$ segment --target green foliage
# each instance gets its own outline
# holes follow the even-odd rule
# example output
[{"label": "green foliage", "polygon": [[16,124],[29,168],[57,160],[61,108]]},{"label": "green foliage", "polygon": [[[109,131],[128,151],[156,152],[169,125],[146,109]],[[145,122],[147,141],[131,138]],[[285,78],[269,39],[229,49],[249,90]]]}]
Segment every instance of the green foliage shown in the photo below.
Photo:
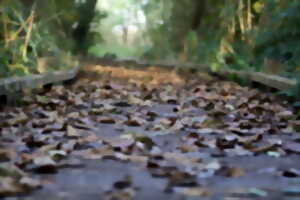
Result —
[{"label": "green foliage", "polygon": [[286,71],[293,71],[300,63],[300,54],[300,31],[299,27],[300,23],[300,18],[299,14],[300,8],[300,2],[291,0],[288,4],[286,1],[280,1],[276,4],[275,2],[270,1],[268,6],[264,11],[270,13],[268,18],[266,19],[264,23],[261,23],[260,28],[257,32],[256,40],[256,44],[254,53],[262,60],[263,57],[268,57],[273,58],[277,60],[282,60],[286,52],[290,52],[294,55],[292,59],[288,60],[286,63],[289,67]]},{"label": "green foliage", "polygon": [[[84,54],[92,43],[100,38],[99,33],[90,31],[90,27],[94,17],[99,20],[106,16],[95,11],[96,0],[86,1],[85,2],[72,0],[64,1],[55,0],[43,1],[27,1],[11,0],[0,2],[0,36],[0,44],[3,48],[0,49],[0,78],[14,76],[22,76],[27,74],[38,73],[37,65],[40,57],[58,57],[57,61],[62,58],[66,58],[67,52],[80,53]],[[65,65],[68,61],[63,61],[59,66]],[[77,24],[76,28],[73,24]]]},{"label": "green foliage", "polygon": [[[197,0],[188,0],[176,1],[168,1],[167,9],[159,10],[158,7],[164,7],[167,1],[162,1],[148,2],[144,7],[147,18],[151,25],[148,30],[152,43],[151,51],[146,53],[152,55],[167,58],[169,54],[181,60],[182,53],[186,58],[184,60],[188,62],[199,62],[209,64],[215,70],[225,66],[240,70],[262,70],[265,59],[271,59],[283,64],[286,66],[282,75],[290,77],[299,77],[300,55],[300,2],[296,0],[237,0],[229,4],[227,1],[211,0],[195,1]],[[154,26],[152,22],[158,19],[163,22],[158,25]],[[195,19],[198,24],[195,28]]]},{"label": "green foliage", "polygon": [[1,5],[1,18],[0,25],[1,27],[0,32],[3,37],[0,41],[2,47],[0,51],[0,61],[2,68],[0,77],[10,76],[15,75],[24,75],[30,73],[32,69],[28,66],[35,63],[33,58],[36,52],[35,43],[33,35],[36,35],[36,30],[33,26],[34,18],[34,9],[33,7],[29,15],[26,15],[20,11],[22,8],[22,4],[17,1],[11,1],[10,6]]},{"label": "green foliage", "polygon": [[[296,0],[279,0],[275,1],[271,0],[266,1],[260,0],[241,0],[235,1],[229,4],[225,1],[219,1],[215,0],[207,1],[196,1],[190,0],[176,1],[168,1],[167,9],[159,10],[158,7],[163,8],[166,2],[162,1],[149,2],[143,7],[151,26],[148,26],[148,33],[153,43],[153,47],[159,49],[165,47],[167,42],[172,45],[167,45],[171,50],[179,55],[186,46],[185,42],[189,40],[191,32],[196,33],[198,39],[193,39],[193,43],[187,42],[189,59],[191,61],[196,60],[207,63],[221,65],[229,65],[234,67],[243,69],[253,66],[257,69],[262,65],[264,58],[272,58],[281,61],[286,52],[292,52],[295,56],[300,53],[299,37],[300,33],[299,24],[300,19],[299,14],[300,2]],[[289,71],[299,64],[300,56],[287,62],[290,66]],[[159,25],[154,26],[153,21],[159,20],[164,21]],[[192,21],[199,20],[198,26],[194,27]],[[229,63],[226,61],[229,56],[234,61]],[[199,48],[195,48],[196,44]]]},{"label": "green foliage", "polygon": [[14,76],[15,75],[20,76],[38,72],[36,67],[39,57],[44,56],[58,56],[62,54],[62,50],[58,47],[57,37],[48,29],[49,19],[39,18],[37,12],[37,8],[35,4],[30,7],[30,12],[26,12],[25,6],[18,1],[10,1],[9,6],[5,4],[1,5],[1,33],[4,37],[0,42],[3,47],[0,51],[1,73],[0,77]]}]

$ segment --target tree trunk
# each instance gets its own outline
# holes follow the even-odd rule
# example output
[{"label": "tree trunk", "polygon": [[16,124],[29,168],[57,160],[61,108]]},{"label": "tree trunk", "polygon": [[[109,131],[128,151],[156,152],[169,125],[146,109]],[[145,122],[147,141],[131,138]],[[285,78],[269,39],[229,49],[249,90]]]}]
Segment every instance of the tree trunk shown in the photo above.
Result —
[{"label": "tree trunk", "polygon": [[194,14],[192,26],[192,30],[197,31],[201,25],[203,16],[204,16],[206,7],[206,0],[202,0],[202,1],[197,0],[194,4],[195,4],[195,14]]},{"label": "tree trunk", "polygon": [[95,9],[97,2],[97,0],[89,0],[84,3],[81,4],[78,8],[78,12],[80,13],[80,17],[78,22],[78,26],[74,29],[72,34],[75,44],[75,52],[83,54],[87,53],[88,49],[88,34],[90,30],[90,26],[93,19],[94,19],[95,13]]},{"label": "tree trunk", "polygon": [[123,29],[122,27],[123,32],[122,36],[123,42],[126,46],[128,43],[128,27],[125,25],[123,25]]}]

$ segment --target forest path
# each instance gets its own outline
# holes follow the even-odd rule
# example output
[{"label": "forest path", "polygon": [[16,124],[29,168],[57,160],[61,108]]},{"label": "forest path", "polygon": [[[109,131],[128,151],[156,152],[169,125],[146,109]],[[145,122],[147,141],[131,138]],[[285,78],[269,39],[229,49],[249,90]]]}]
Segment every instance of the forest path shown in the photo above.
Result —
[{"label": "forest path", "polygon": [[[300,199],[300,135],[293,130],[299,125],[288,104],[270,94],[263,93],[255,89],[240,86],[236,83],[216,79],[205,74],[196,75],[188,72],[180,75],[173,71],[154,67],[141,70],[110,66],[87,66],[80,75],[79,80],[69,86],[55,86],[45,93],[26,99],[28,105],[17,108],[4,107],[0,113],[1,145],[0,158],[1,176],[0,195],[8,200],[16,199],[35,200],[70,199],[74,200],[89,199],[196,199],[271,199]],[[40,187],[43,187],[24,196],[8,197]]]}]

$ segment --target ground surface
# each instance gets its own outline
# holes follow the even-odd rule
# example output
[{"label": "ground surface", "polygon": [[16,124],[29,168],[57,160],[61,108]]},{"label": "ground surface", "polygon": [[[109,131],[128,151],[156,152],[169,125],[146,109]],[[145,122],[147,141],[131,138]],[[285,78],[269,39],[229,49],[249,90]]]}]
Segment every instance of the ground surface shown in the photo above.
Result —
[{"label": "ground surface", "polygon": [[183,78],[173,72],[152,67],[141,71],[112,67],[88,66],[77,82],[70,86],[56,86],[46,93],[25,99],[28,105],[16,108],[6,106],[1,109],[0,118],[0,196],[7,200],[23,199],[28,200],[58,200],[140,199],[234,199],[300,199],[300,135],[296,133],[299,123],[293,115],[287,103],[271,95],[230,82],[213,79],[206,75],[196,76],[186,73]]}]

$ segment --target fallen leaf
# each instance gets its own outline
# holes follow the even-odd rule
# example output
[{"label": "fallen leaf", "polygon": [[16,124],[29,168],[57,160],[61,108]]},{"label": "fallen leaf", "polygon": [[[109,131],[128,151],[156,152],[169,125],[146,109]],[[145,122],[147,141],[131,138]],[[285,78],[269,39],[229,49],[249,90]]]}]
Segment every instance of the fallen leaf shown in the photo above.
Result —
[{"label": "fallen leaf", "polygon": [[199,187],[195,187],[193,188],[176,188],[175,191],[176,192],[180,193],[186,196],[193,197],[208,197],[212,195],[212,192],[207,189],[208,188]]},{"label": "fallen leaf", "polygon": [[282,177],[283,176],[290,178],[296,178],[300,177],[300,170],[293,168],[291,168],[291,169],[283,171],[282,173]]},{"label": "fallen leaf", "polygon": [[29,190],[40,188],[42,185],[40,181],[39,180],[28,177],[24,177],[20,179],[19,183],[24,187],[27,189],[31,189]]},{"label": "fallen leaf", "polygon": [[99,117],[97,121],[104,124],[115,124],[116,122],[116,120],[110,117]]},{"label": "fallen leaf", "polygon": [[264,197],[268,196],[268,192],[267,192],[264,190],[256,188],[251,188],[250,190],[249,188],[249,193],[252,194],[254,194],[260,197]]},{"label": "fallen leaf", "polygon": [[9,177],[4,177],[6,178],[1,178],[0,183],[0,197],[10,196],[15,195],[17,195],[23,192],[24,192],[24,190],[21,185],[17,184],[15,180],[13,178]]},{"label": "fallen leaf", "polygon": [[55,161],[49,156],[38,156],[40,157],[35,157],[33,161],[33,167],[32,167],[35,172],[40,173],[56,173],[57,171],[57,165]]},{"label": "fallen leaf", "polygon": [[62,150],[52,150],[47,153],[50,155],[53,160],[61,160],[61,159],[66,157],[67,155],[68,154],[64,151]]},{"label": "fallen leaf", "polygon": [[235,177],[240,177],[245,175],[245,171],[241,168],[235,167],[224,167],[222,168],[221,168],[217,174],[220,175],[224,175],[222,176],[237,178]]},{"label": "fallen leaf", "polygon": [[73,137],[77,138],[81,136],[80,135],[77,130],[77,128],[76,130],[73,126],[69,125],[67,127],[67,136],[69,137]]}]

